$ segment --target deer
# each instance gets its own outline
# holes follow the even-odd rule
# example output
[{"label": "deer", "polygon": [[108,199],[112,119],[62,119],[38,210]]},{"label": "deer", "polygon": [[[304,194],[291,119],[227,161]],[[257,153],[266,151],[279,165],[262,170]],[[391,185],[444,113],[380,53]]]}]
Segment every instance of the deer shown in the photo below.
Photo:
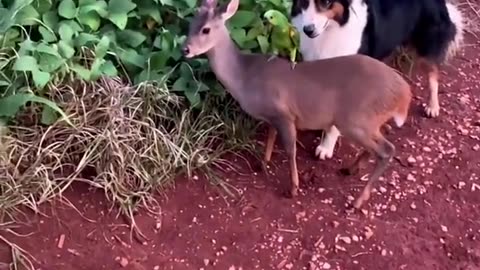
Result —
[{"label": "deer", "polygon": [[358,210],[369,199],[375,183],[383,174],[395,153],[395,146],[385,138],[381,131],[382,125],[393,119],[397,127],[402,127],[406,121],[412,97],[410,86],[399,72],[381,62],[370,57],[358,54],[298,63],[293,68],[287,59],[266,54],[242,52],[231,38],[225,23],[238,11],[239,0],[232,0],[217,7],[217,0],[203,0],[189,25],[188,34],[181,50],[184,57],[189,59],[205,54],[213,72],[229,94],[238,102],[243,111],[258,120],[265,122],[268,126],[263,162],[270,162],[277,135],[279,136],[289,160],[290,182],[289,197],[298,197],[299,187],[299,176],[296,159],[297,131],[308,130],[328,130],[335,126],[348,139],[364,148],[354,158],[352,163],[344,167],[341,171],[354,176],[373,154],[376,162],[368,181],[352,206]]}]

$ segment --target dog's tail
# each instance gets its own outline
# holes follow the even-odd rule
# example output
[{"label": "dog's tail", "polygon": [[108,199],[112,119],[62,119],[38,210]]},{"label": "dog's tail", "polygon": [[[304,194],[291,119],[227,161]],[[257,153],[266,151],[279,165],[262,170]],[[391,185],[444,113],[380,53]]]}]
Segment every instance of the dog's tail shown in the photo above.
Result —
[{"label": "dog's tail", "polygon": [[448,46],[447,53],[447,59],[452,58],[459,50],[463,44],[464,38],[464,30],[465,25],[464,16],[457,6],[451,3],[446,4],[447,9],[450,19],[454,25],[456,30],[455,35],[453,39]]}]

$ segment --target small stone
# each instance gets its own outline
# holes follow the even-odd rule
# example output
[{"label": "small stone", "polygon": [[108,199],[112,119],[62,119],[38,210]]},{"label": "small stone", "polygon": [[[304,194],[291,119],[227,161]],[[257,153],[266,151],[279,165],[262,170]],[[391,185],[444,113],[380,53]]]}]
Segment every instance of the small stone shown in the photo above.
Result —
[{"label": "small stone", "polygon": [[318,191],[319,193],[323,193],[325,190],[325,188],[318,188]]},{"label": "small stone", "polygon": [[322,267],[324,269],[330,269],[331,267],[332,266],[328,263],[324,263]]},{"label": "small stone", "polygon": [[391,205],[390,208],[390,209],[392,212],[396,212],[397,211],[397,207],[395,205]]},{"label": "small stone", "polygon": [[409,156],[407,159],[407,163],[410,165],[412,165],[416,163],[416,159],[412,156]]},{"label": "small stone", "polygon": [[413,201],[410,206],[411,209],[415,210],[417,208],[415,203]]},{"label": "small stone", "polygon": [[355,199],[353,196],[349,195],[348,197],[347,195],[347,200],[350,202],[354,201]]},{"label": "small stone", "polygon": [[120,262],[119,262],[122,267],[124,267],[128,266],[129,262],[127,258],[123,257],[121,259],[120,257]]},{"label": "small stone", "polygon": [[283,237],[281,236],[279,236],[277,240],[278,243],[282,243],[283,241]]},{"label": "small stone", "polygon": [[205,266],[208,266],[210,262],[210,260],[208,259],[204,259],[203,262]]},{"label": "small stone", "polygon": [[336,228],[340,225],[340,223],[336,221],[333,221],[332,224],[333,227]]},{"label": "small stone", "polygon": [[351,244],[351,238],[347,236],[342,237],[338,238],[345,243],[347,244]]},{"label": "small stone", "polygon": [[373,235],[374,234],[371,228],[367,226],[366,228],[365,226],[365,237],[367,240],[371,238]]},{"label": "small stone", "polygon": [[441,230],[444,232],[448,232],[448,228],[446,226],[442,225],[441,226]]},{"label": "small stone", "polygon": [[475,151],[479,151],[480,149],[480,145],[477,144],[475,145],[471,148]]},{"label": "small stone", "polygon": [[387,191],[388,190],[384,187],[380,187],[379,189],[380,193],[386,193]]},{"label": "small stone", "polygon": [[285,265],[285,268],[288,269],[292,269],[293,268],[293,264],[291,263],[289,263]]},{"label": "small stone", "polygon": [[407,176],[407,180],[410,181],[414,182],[415,180],[416,182],[416,178],[411,174],[408,174]]},{"label": "small stone", "polygon": [[383,256],[386,256],[387,254],[387,250],[383,249],[381,252],[382,257]]},{"label": "small stone", "polygon": [[419,219],[418,221],[418,218],[412,218],[412,220],[416,223],[418,223]]},{"label": "small stone", "polygon": [[458,188],[461,189],[464,187],[465,187],[466,183],[461,181],[461,182],[458,183]]},{"label": "small stone", "polygon": [[422,148],[424,152],[431,152],[431,148],[426,146]]},{"label": "small stone", "polygon": [[354,242],[358,242],[359,241],[359,237],[355,235],[354,236],[353,234],[352,239]]}]

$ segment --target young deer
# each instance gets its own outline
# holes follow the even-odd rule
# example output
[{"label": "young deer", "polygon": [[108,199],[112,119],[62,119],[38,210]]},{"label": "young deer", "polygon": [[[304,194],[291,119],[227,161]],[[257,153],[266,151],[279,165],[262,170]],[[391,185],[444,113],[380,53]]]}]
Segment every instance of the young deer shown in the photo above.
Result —
[{"label": "young deer", "polygon": [[366,56],[356,55],[299,63],[292,69],[289,61],[281,58],[272,58],[268,55],[242,53],[231,40],[225,22],[238,10],[239,0],[232,0],[228,3],[217,8],[215,0],[204,0],[191,24],[187,39],[182,49],[184,57],[191,58],[205,53],[215,74],[228,91],[239,103],[243,110],[255,118],[267,122],[270,126],[264,159],[266,163],[270,160],[276,136],[278,131],[289,159],[291,174],[291,196],[297,196],[299,184],[296,160],[296,130],[327,130],[333,126],[337,127],[344,136],[356,142],[366,148],[355,159],[352,165],[347,168],[346,172],[353,173],[368,159],[370,152],[375,154],[377,161],[376,166],[367,184],[353,206],[358,209],[370,196],[372,186],[386,169],[387,165],[394,154],[395,148],[381,133],[380,127],[389,120],[393,118],[398,127],[402,126],[407,118],[411,97],[410,86],[397,72],[383,63]]}]

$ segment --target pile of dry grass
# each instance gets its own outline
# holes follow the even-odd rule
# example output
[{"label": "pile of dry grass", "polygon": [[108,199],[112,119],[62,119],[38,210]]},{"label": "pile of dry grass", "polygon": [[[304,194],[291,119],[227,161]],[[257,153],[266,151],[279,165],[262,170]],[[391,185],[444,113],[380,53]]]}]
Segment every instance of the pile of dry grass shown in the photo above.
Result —
[{"label": "pile of dry grass", "polygon": [[[131,214],[136,205],[149,206],[154,202],[152,191],[161,190],[180,173],[190,174],[194,169],[211,167],[226,162],[221,159],[222,154],[243,149],[251,149],[248,138],[254,129],[253,123],[230,103],[224,104],[214,101],[208,101],[202,110],[191,110],[182,99],[169,93],[164,85],[145,85],[134,88],[126,85],[120,80],[102,79],[98,83],[90,84],[78,82],[51,91],[51,97],[63,108],[75,127],[71,127],[62,120],[48,127],[39,124],[41,115],[37,108],[31,108],[28,113],[21,115],[17,126],[10,126],[8,132],[4,132],[0,146],[0,174],[4,175],[0,185],[0,210],[2,215],[9,214],[23,206],[38,210],[38,205],[59,195],[76,180],[104,190],[107,197],[119,205],[127,214]],[[210,102],[216,102],[214,107]]]}]

